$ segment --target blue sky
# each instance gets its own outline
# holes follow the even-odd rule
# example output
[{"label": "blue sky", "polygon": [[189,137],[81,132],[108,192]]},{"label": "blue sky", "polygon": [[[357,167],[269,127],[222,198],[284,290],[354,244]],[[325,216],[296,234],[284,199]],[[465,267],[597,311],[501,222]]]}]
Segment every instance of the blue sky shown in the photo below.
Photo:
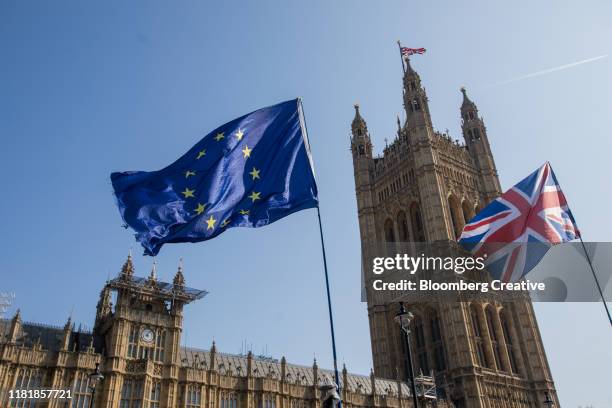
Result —
[{"label": "blue sky", "polygon": [[[0,80],[0,178],[5,194],[0,206],[4,224],[0,236],[0,290],[15,291],[25,319],[62,325],[72,309],[74,318],[91,327],[98,293],[108,275],[117,274],[131,245],[139,253],[130,233],[123,229],[113,199],[108,175],[115,170],[154,170],[169,164],[213,128],[254,109],[299,96],[303,97],[318,178],[333,292],[339,355],[350,371],[369,373],[371,361],[366,311],[359,299],[359,239],[349,139],[354,102],[360,103],[377,151],[395,134],[395,115],[402,112],[401,69],[396,40],[408,46],[427,47],[427,54],[412,58],[428,92],[434,125],[460,139],[459,87],[464,84],[484,117],[504,189],[550,160],[587,241],[609,241],[612,219],[600,210],[612,197],[609,187],[612,113],[612,63],[609,57],[556,72],[503,84],[499,83],[531,73],[610,53],[612,4],[604,1],[476,2],[384,2],[384,6],[365,1],[307,2],[159,2],[24,2],[4,0],[0,5],[0,46],[3,51]],[[235,229],[201,245],[167,245],[157,258],[160,277],[170,280],[183,256],[188,285],[212,291],[208,297],[187,307],[184,340],[187,345],[208,347],[214,337],[221,350],[237,353],[245,339],[258,352],[265,348],[275,356],[286,355],[290,362],[310,364],[315,353],[321,365],[332,366],[316,214],[310,209],[259,230]],[[611,405],[605,377],[612,359],[610,330],[601,304],[535,304],[540,328],[563,405]],[[137,274],[149,274],[152,259],[136,256]]]}]

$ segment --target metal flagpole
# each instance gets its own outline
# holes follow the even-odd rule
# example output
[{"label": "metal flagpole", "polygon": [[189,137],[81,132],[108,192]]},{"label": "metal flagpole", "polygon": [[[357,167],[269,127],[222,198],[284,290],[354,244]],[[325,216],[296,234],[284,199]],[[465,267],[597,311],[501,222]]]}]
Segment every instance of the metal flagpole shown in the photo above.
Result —
[{"label": "metal flagpole", "polygon": [[[337,356],[335,340],[335,334],[333,320],[332,306],[330,293],[330,289],[326,256],[323,234],[322,225],[319,206],[317,204],[317,212],[319,227],[323,259],[325,278],[327,297],[328,309],[332,342],[333,360],[335,380],[339,395],[340,395],[340,383],[338,370],[337,363]],[[338,403],[338,407],[341,408],[342,400],[340,399]]]},{"label": "metal flagpole", "polygon": [[[335,381],[338,393],[341,396],[340,380],[337,362],[337,355],[335,339],[335,333],[333,321],[333,317],[331,297],[330,291],[329,278],[324,241],[322,225],[319,205],[316,206],[320,236],[324,269],[328,309],[331,337],[332,343],[333,361]],[[306,146],[309,157],[310,157],[310,143],[308,139],[308,134],[304,111],[301,98],[298,98],[300,114],[301,114],[301,121],[306,142]],[[342,400],[340,396],[338,403],[338,408],[342,408]],[[311,161],[311,167],[312,165],[312,159]]]},{"label": "metal flagpole", "polygon": [[611,326],[612,326],[612,318],[609,310],[600,284],[593,266],[591,260],[581,236],[579,236],[580,241],[586,257],[588,263],[600,295],[601,295],[602,301],[605,309]]},{"label": "metal flagpole", "polygon": [[585,245],[581,235],[580,230],[572,213],[568,208],[570,214],[575,226],[578,233],[577,234],[584,252],[595,282],[597,288],[602,299],[603,304],[605,309],[611,326],[612,326],[612,318],[609,310],[600,284]]},{"label": "metal flagpole", "polygon": [[401,60],[402,62],[403,73],[405,74],[406,70],[404,57],[402,53],[400,40],[398,40],[397,43],[399,48]]}]

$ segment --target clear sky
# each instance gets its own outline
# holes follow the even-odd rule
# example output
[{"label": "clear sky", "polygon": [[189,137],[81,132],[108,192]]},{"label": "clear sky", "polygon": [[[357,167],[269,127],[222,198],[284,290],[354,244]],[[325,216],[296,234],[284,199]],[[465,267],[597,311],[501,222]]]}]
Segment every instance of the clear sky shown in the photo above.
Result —
[{"label": "clear sky", "polygon": [[[109,175],[112,171],[158,169],[175,160],[206,133],[221,124],[254,109],[299,96],[303,98],[318,179],[334,301],[339,357],[352,372],[369,373],[371,358],[366,311],[359,299],[360,271],[359,238],[349,138],[354,102],[360,103],[378,152],[395,131],[395,115],[402,112],[401,67],[396,41],[400,38],[406,46],[427,47],[427,54],[412,58],[427,90],[435,126],[460,139],[459,86],[464,85],[484,116],[503,187],[507,188],[549,159],[587,241],[609,241],[612,219],[606,211],[610,200],[612,104],[611,56],[533,77],[529,74],[612,53],[612,4],[608,1],[475,2],[337,1],[177,2],[155,1],[126,2],[0,1],[0,138],[0,181],[4,192],[0,205],[3,222],[0,238],[0,290],[15,292],[25,320],[62,325],[72,310],[75,320],[92,326],[98,294],[108,275],[117,275],[131,245],[140,254],[129,231],[124,230],[112,197]],[[187,345],[208,348],[213,337],[222,351],[239,352],[244,341],[275,356],[285,355],[291,362],[310,364],[315,353],[322,366],[332,367],[323,276],[315,210],[306,210],[260,230],[234,229],[207,243],[167,245],[157,258],[160,277],[170,280],[183,256],[188,285],[209,290],[211,295],[186,308],[184,340]],[[562,404],[571,407],[592,404],[599,408],[612,405],[608,380],[612,358],[610,329],[601,304],[535,304],[539,324]],[[135,261],[138,274],[148,275],[152,260],[138,255]]]}]

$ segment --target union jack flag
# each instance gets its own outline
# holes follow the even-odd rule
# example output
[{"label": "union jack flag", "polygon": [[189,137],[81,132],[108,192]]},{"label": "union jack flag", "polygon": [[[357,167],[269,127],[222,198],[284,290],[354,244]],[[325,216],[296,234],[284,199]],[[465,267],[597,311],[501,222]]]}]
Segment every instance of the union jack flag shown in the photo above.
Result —
[{"label": "union jack flag", "polygon": [[402,56],[408,56],[416,54],[423,54],[427,51],[426,50],[425,48],[414,48],[402,47],[400,48]]},{"label": "union jack flag", "polygon": [[478,257],[485,257],[485,264],[492,276],[505,282],[516,282],[536,266],[551,246],[576,239],[580,234],[566,200],[550,164],[547,161],[544,165],[494,200],[466,224],[458,241],[463,247]]}]

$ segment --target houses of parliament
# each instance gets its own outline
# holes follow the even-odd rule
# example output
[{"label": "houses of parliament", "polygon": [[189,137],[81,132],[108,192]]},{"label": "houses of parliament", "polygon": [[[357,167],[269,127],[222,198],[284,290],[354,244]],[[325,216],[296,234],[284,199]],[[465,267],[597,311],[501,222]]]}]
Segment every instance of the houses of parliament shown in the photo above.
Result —
[{"label": "houses of parliament", "polygon": [[[115,277],[106,282],[101,290],[92,331],[78,330],[69,318],[63,327],[27,322],[19,310],[10,319],[0,319],[0,408],[18,407],[137,408],[322,408],[322,383],[334,373],[318,367],[316,360],[309,366],[290,364],[285,359],[218,352],[215,343],[203,350],[181,346],[184,308],[205,296],[206,292],[187,287],[182,266],[178,267],[172,282],[159,281],[155,268],[143,277],[137,275],[130,255]],[[463,90],[461,116],[465,145],[457,143],[433,128],[426,94],[420,79],[407,60],[404,72],[403,90],[407,121],[398,125],[397,139],[375,158],[366,122],[356,106],[351,140],[362,247],[374,242],[431,242],[454,240],[464,224],[477,210],[501,193],[487,132],[476,106]],[[546,392],[559,405],[531,302],[527,301],[506,304],[493,297],[487,301],[435,304],[406,304],[415,316],[409,329],[419,408],[509,407],[543,407]],[[339,375],[342,406],[346,408],[376,407],[414,408],[408,374],[404,369],[407,356],[399,326],[394,322],[397,304],[377,304],[373,298],[367,298],[374,369],[369,375],[349,374],[345,366]],[[70,390],[70,399],[27,397],[13,391],[43,389]]]}]

